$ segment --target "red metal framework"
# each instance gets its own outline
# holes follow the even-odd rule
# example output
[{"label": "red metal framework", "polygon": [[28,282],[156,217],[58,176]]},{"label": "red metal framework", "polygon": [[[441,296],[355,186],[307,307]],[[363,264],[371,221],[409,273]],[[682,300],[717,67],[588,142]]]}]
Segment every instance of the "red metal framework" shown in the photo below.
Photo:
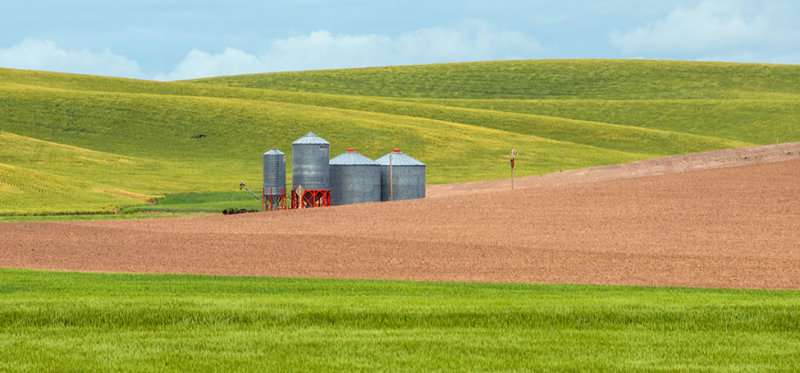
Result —
[{"label": "red metal framework", "polygon": [[286,197],[285,189],[281,188],[280,195],[274,194],[271,187],[268,194],[266,189],[262,189],[262,211],[282,210],[289,209],[290,207]]},{"label": "red metal framework", "polygon": [[292,190],[291,199],[287,198],[286,189],[281,189],[280,195],[274,194],[271,188],[267,194],[267,190],[262,188],[262,211],[282,210],[308,208],[325,207],[330,206],[330,190],[304,190],[301,196],[297,195],[297,190]]},{"label": "red metal framework", "polygon": [[291,209],[306,208],[325,207],[330,206],[330,190],[320,190],[312,189],[310,190],[303,190],[302,195],[298,195],[297,190],[292,190],[292,202]]}]

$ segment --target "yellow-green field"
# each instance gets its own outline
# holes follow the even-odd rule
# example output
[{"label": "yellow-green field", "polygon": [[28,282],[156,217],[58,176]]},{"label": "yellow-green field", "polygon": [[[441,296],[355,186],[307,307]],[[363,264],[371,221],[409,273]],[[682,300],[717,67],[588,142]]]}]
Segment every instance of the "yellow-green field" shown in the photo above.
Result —
[{"label": "yellow-green field", "polygon": [[707,150],[800,140],[800,66],[659,61],[550,60],[490,62],[248,75],[183,82],[157,82],[4,69],[0,69],[0,215],[20,215],[113,212],[172,194],[235,192],[240,181],[260,189],[262,152],[276,146],[291,156],[291,142],[311,130],[332,142],[332,156],[352,147],[374,159],[397,147],[428,164],[428,183],[442,183],[508,177],[507,152],[514,146],[519,152],[517,174],[521,176]]}]

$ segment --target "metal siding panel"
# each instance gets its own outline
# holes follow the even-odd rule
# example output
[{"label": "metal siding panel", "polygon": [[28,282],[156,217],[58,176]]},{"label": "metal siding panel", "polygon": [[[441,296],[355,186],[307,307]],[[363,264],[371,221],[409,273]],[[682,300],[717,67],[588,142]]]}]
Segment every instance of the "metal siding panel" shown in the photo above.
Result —
[{"label": "metal siding panel", "polygon": [[[394,201],[412,199],[425,198],[426,179],[425,178],[425,166],[392,166],[392,172],[394,180],[392,193]],[[389,179],[390,173],[388,165],[381,165],[381,201],[390,201],[390,194]]]},{"label": "metal siding panel", "polygon": [[293,148],[292,169],[293,173],[292,182],[292,189],[296,189],[301,184],[305,190],[314,189],[330,189],[329,145],[325,144],[293,144]]},{"label": "metal siding panel", "polygon": [[380,171],[380,166],[374,164],[369,165],[331,165],[331,205],[341,205],[370,202],[379,202],[381,194]]},{"label": "metal siding panel", "polygon": [[263,187],[266,195],[280,195],[282,190],[286,188],[286,163],[285,154],[275,149],[263,154]]}]

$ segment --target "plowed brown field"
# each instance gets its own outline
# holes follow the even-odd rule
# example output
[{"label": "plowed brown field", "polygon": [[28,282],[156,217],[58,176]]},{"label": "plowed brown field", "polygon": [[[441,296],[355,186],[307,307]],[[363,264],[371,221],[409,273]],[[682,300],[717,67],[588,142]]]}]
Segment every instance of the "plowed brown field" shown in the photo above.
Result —
[{"label": "plowed brown field", "polygon": [[800,289],[800,159],[731,167],[567,185],[543,185],[522,189],[447,196],[419,200],[240,215],[117,221],[0,223],[0,267],[83,271],[185,273],[342,278],[607,284],[634,285]]}]

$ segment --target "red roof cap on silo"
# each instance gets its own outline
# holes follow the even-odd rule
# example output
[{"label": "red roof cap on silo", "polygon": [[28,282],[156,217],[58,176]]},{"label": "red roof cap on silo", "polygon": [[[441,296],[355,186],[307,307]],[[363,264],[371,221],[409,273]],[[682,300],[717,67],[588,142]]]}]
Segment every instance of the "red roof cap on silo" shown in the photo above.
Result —
[{"label": "red roof cap on silo", "polygon": [[347,152],[355,152],[354,148],[348,148]]},{"label": "red roof cap on silo", "polygon": [[392,152],[396,153],[400,153],[400,150],[396,148],[392,150],[394,151]]}]

